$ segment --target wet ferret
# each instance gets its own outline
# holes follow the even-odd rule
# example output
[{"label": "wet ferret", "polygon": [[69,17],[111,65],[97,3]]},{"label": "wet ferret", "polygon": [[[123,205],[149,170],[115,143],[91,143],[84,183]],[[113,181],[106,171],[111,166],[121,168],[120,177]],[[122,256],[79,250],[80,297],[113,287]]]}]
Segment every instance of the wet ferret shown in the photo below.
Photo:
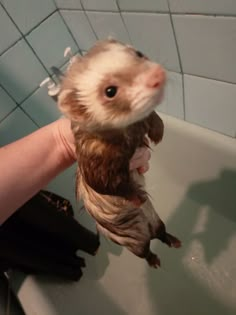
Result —
[{"label": "wet ferret", "polygon": [[175,237],[168,233],[163,222],[159,217],[152,204],[145,189],[144,176],[135,171],[129,171],[129,162],[137,148],[145,145],[145,136],[149,137],[152,142],[156,144],[162,140],[164,127],[161,119],[154,110],[162,100],[166,79],[165,70],[158,64],[151,61],[140,52],[115,40],[106,40],[97,43],[85,56],[74,59],[66,74],[62,84],[59,99],[59,109],[71,120],[72,130],[74,135],[78,162],[77,179],[77,193],[83,199],[85,207],[90,214],[96,221],[98,230],[113,241],[125,247],[138,256],[146,259],[149,265],[156,268],[161,265],[157,255],[150,251],[150,240],[157,238],[169,246],[177,248],[181,246],[181,242]]}]

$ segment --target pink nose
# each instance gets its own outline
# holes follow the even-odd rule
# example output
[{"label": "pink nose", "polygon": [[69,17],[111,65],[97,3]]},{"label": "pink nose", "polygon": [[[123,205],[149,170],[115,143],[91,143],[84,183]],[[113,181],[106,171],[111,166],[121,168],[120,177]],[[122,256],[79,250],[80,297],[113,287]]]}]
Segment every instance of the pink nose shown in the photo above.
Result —
[{"label": "pink nose", "polygon": [[148,75],[147,80],[147,84],[146,82],[147,87],[152,88],[159,88],[163,86],[165,84],[166,80],[166,73],[164,69],[160,66],[157,66],[153,69],[151,69]]}]

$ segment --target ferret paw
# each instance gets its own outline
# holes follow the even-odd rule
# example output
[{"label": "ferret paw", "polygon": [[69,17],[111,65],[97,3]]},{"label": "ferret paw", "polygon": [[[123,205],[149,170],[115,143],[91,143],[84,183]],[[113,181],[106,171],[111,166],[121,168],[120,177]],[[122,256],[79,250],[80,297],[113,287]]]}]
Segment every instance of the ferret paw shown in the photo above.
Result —
[{"label": "ferret paw", "polygon": [[155,143],[157,145],[160,141],[161,143],[161,141],[163,137],[163,129],[161,128],[154,128],[150,130],[149,129],[148,135],[151,141]]},{"label": "ferret paw", "polygon": [[161,266],[161,264],[160,260],[157,255],[151,252],[148,255],[148,257],[146,259],[150,267],[152,267],[156,269]]},{"label": "ferret paw", "polygon": [[180,248],[182,245],[180,240],[168,233],[166,233],[166,238],[165,242],[169,247]]}]

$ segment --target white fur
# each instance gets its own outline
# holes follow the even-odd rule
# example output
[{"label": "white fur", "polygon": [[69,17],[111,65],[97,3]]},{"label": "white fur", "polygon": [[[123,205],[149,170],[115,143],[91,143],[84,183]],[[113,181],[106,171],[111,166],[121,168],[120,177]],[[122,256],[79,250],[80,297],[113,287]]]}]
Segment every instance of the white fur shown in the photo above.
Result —
[{"label": "white fur", "polygon": [[121,72],[123,68],[125,70],[129,67],[133,57],[131,54],[127,53],[127,47],[117,44],[111,44],[108,51],[105,51],[90,60],[88,69],[79,75],[75,84],[78,88],[78,97],[92,117],[95,123],[99,117],[99,123],[105,126],[110,125],[117,128],[123,128],[130,124],[147,117],[157,105],[159,91],[155,89],[151,89],[146,86],[148,72],[155,64],[149,61],[146,61],[146,70],[135,78],[135,83],[131,86],[127,87],[126,95],[128,100],[130,100],[130,104],[132,111],[128,114],[123,114],[112,116],[106,107],[98,101],[97,88],[103,79],[115,72]]}]

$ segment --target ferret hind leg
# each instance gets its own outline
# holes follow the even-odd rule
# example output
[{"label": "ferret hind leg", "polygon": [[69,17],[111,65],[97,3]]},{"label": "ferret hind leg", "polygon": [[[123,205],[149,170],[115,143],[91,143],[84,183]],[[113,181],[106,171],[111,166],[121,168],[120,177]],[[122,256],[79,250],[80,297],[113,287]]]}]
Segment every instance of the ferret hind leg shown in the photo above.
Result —
[{"label": "ferret hind leg", "polygon": [[181,247],[181,241],[179,239],[172,235],[166,232],[166,228],[164,223],[161,220],[160,223],[156,231],[156,238],[160,240],[164,243],[168,245],[170,247],[178,248]]},{"label": "ferret hind leg", "polygon": [[148,198],[144,204],[142,206],[142,211],[145,216],[146,216],[148,223],[149,221],[149,226],[151,237],[151,239],[156,239],[156,238],[160,240],[164,243],[168,245],[169,247],[173,247],[177,248],[181,247],[181,242],[174,236],[166,232],[166,228],[164,223],[160,218],[154,208],[152,203],[149,198]]},{"label": "ferret hind leg", "polygon": [[99,224],[97,222],[97,229],[106,237],[110,239],[117,244],[125,247],[131,252],[135,255],[141,258],[146,259],[149,265],[154,268],[158,268],[161,265],[159,257],[150,250],[150,239],[149,241],[145,243],[141,242],[136,239],[133,239],[129,237],[122,237],[115,234],[109,231],[105,228]]}]

